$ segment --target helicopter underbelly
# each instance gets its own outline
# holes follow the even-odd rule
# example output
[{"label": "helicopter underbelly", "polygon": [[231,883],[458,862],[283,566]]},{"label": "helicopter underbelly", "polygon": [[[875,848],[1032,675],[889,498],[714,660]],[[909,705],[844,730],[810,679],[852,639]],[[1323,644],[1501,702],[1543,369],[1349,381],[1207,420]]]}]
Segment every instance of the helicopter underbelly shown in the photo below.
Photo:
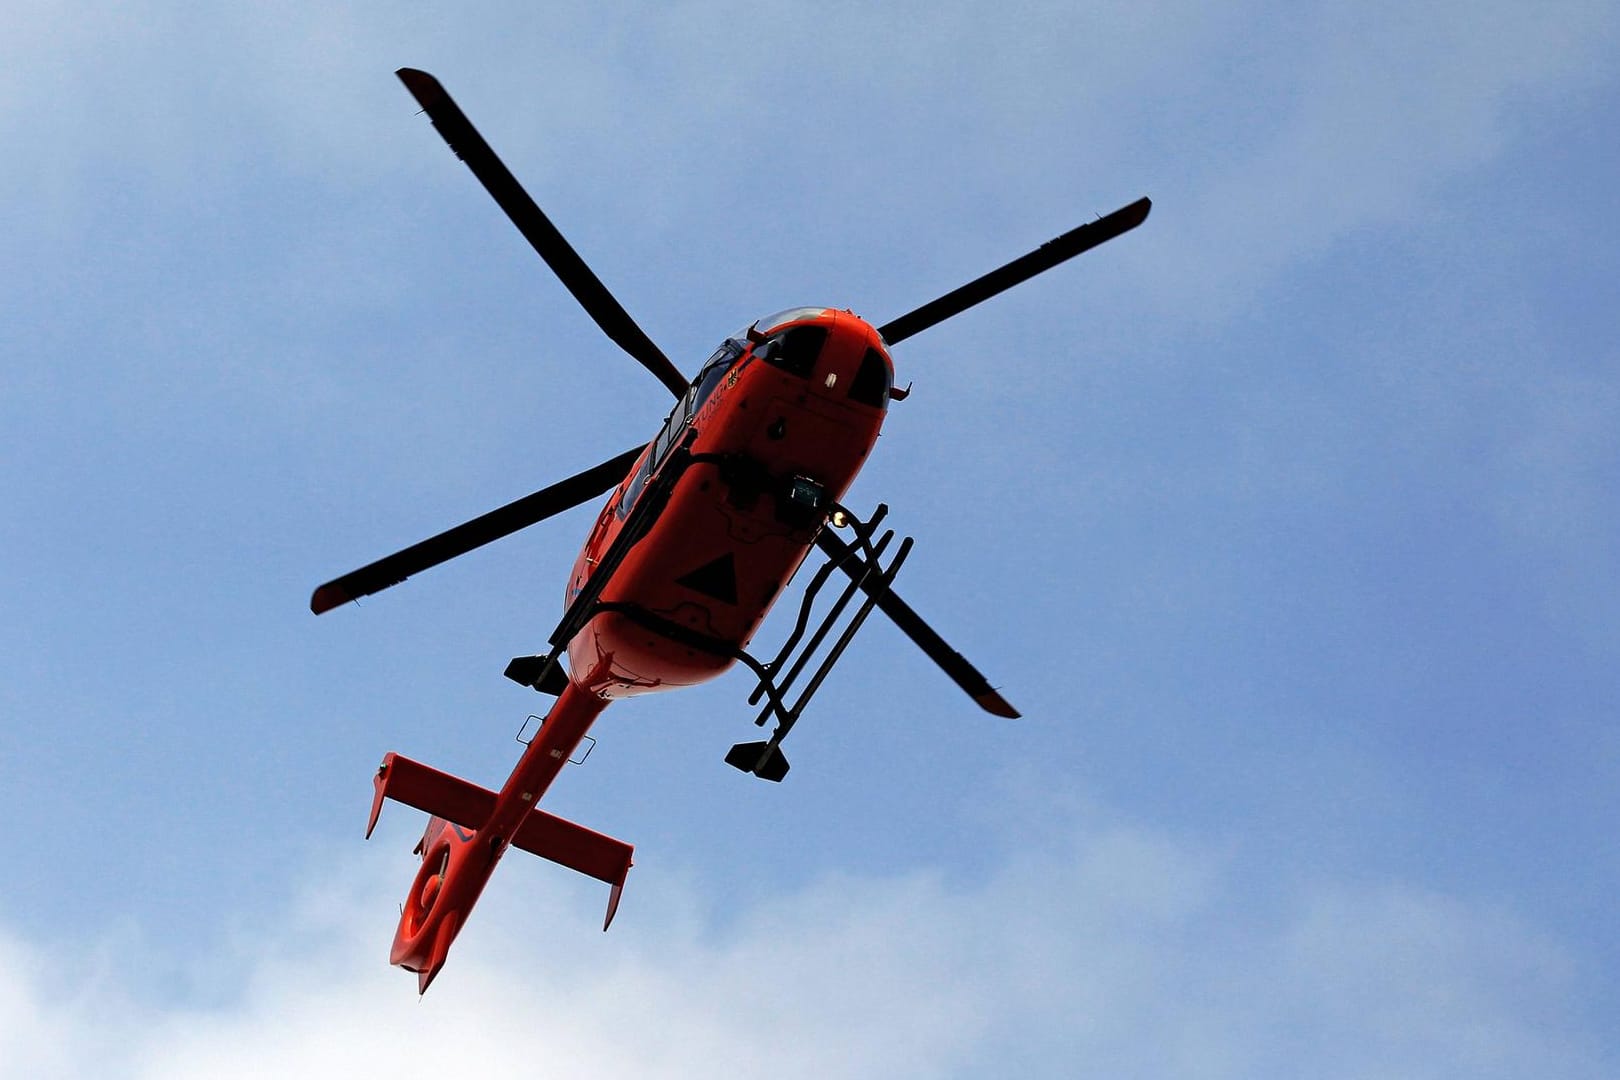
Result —
[{"label": "helicopter underbelly", "polygon": [[[569,667],[573,680],[602,698],[619,698],[705,682],[732,666],[806,556],[832,500],[842,499],[876,434],[874,423],[852,432],[823,410],[777,399],[763,412],[765,432],[785,414],[791,436],[773,441],[769,433],[747,438],[745,454],[705,456],[701,442],[648,533],[634,545],[601,593],[601,609],[569,644]],[[821,453],[805,453],[805,444],[815,445]]]},{"label": "helicopter underbelly", "polygon": [[751,507],[733,506],[734,489],[722,481],[715,465],[695,464],[676,486],[669,502],[645,538],[632,549],[601,594],[601,610],[569,644],[571,678],[598,696],[611,699],[704,682],[726,671],[735,663],[734,650],[746,648],[775,599],[805,558],[820,522],[792,524],[777,520],[772,496],[760,493]]},{"label": "helicopter underbelly", "polygon": [[570,588],[570,603],[595,575],[623,528],[635,528],[625,500],[635,507],[634,515],[653,514],[645,532],[607,572],[594,615],[569,643],[570,679],[602,698],[618,698],[707,681],[731,667],[807,554],[826,517],[857,475],[881,428],[883,411],[842,398],[862,355],[856,344],[842,342],[821,352],[827,371],[817,383],[759,362],[745,365],[739,378],[719,388],[693,419],[681,452],[654,447],[642,461],[617,500],[611,500],[576,565]]}]

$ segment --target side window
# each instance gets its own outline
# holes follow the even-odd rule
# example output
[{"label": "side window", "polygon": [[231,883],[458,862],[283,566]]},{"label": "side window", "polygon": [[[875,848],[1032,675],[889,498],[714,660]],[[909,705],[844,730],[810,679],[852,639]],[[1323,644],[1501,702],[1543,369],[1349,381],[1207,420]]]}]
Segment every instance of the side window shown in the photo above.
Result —
[{"label": "side window", "polygon": [[688,390],[685,397],[675,405],[665,423],[653,440],[652,447],[627,489],[618,509],[620,518],[626,517],[639,497],[652,473],[656,471],[684,429],[689,418],[695,396],[695,387]]},{"label": "side window", "polygon": [[728,340],[710,359],[701,372],[695,384],[695,394],[691,411],[694,413],[700,409],[738,358],[742,355],[743,349],[738,341]]},{"label": "side window", "polygon": [[654,470],[660,464],[684,429],[694,407],[696,387],[692,387],[674,408],[654,441],[654,449],[650,459]]},{"label": "side window", "polygon": [[626,489],[617,509],[618,517],[626,518],[639,497],[652,473],[656,471],[686,428],[688,422],[714,390],[734,363],[744,353],[744,347],[738,340],[727,340],[711,357],[699,374],[698,378],[672,410],[653,442],[651,451]]},{"label": "side window", "polygon": [[617,508],[617,516],[622,520],[626,519],[645,487],[653,466],[653,457],[650,453],[644,460],[631,481],[627,486]]}]

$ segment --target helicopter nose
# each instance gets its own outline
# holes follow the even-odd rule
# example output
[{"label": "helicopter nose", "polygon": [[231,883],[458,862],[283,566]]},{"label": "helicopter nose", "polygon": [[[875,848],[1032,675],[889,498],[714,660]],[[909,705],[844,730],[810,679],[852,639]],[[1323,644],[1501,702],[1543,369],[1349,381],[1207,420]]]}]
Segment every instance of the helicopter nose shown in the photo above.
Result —
[{"label": "helicopter nose", "polygon": [[832,336],[839,347],[826,349],[827,363],[817,381],[822,393],[859,404],[886,409],[893,380],[892,362],[877,331],[864,320],[850,312],[838,312],[834,320]]}]

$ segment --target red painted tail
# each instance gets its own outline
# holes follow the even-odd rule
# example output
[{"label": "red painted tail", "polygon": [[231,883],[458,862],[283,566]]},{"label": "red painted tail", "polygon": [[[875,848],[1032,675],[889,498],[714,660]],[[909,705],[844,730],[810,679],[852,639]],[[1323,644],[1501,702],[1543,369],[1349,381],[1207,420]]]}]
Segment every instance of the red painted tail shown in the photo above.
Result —
[{"label": "red painted tail", "polygon": [[[450,946],[506,847],[498,837],[481,838],[479,834],[497,808],[497,794],[394,753],[387,754],[374,779],[375,793],[366,834],[369,838],[387,798],[433,814],[419,847],[423,862],[404,904],[390,960],[419,974],[419,988],[424,992],[445,961]],[[604,926],[605,931],[614,918],[632,860],[633,846],[534,808],[522,818],[509,844],[612,885]]]}]

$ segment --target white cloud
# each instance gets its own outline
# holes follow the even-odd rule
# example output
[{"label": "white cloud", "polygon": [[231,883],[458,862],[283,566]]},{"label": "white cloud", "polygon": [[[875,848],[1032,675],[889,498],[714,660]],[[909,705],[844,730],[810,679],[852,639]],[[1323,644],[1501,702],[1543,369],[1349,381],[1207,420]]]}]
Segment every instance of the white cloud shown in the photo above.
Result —
[{"label": "white cloud", "polygon": [[[39,948],[0,934],[0,1077],[132,1076],[141,1078],[502,1075],[864,1077],[904,1075],[1429,1076],[1599,1076],[1595,1036],[1573,1030],[1578,973],[1567,955],[1510,916],[1395,885],[1299,887],[1245,880],[1236,863],[1136,829],[1086,830],[1051,852],[1023,855],[975,882],[949,882],[930,874],[837,878],[741,908],[650,871],[632,876],[632,897],[610,935],[591,932],[597,891],[547,867],[502,874],[430,994],[418,1003],[413,978],[384,966],[395,889],[407,876],[396,860],[371,857],[306,892],[297,904],[219,954],[187,960],[192,978],[213,981],[236,963],[234,988],[214,1004],[176,1003],[152,988],[165,965],[130,949]],[[1256,887],[1284,890],[1270,905],[1253,906]]]}]

